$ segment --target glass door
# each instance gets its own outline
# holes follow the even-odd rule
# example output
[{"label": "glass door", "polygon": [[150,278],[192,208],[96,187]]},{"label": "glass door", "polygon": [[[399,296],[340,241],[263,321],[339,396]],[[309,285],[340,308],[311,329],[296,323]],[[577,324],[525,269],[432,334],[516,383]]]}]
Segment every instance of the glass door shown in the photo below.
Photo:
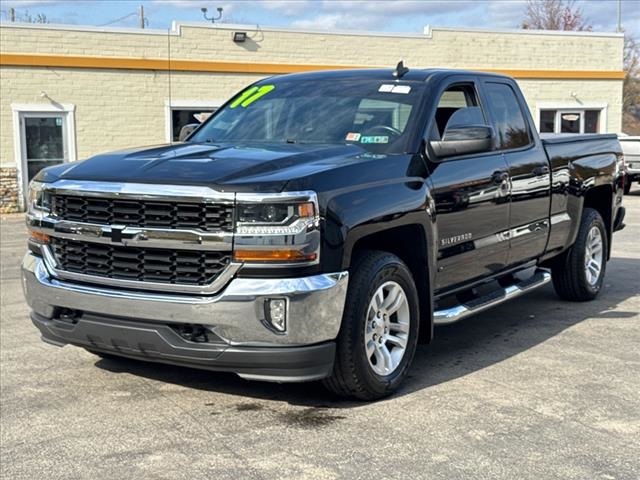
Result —
[{"label": "glass door", "polygon": [[559,112],[560,118],[560,133],[571,133],[576,134],[581,133],[582,113],[581,111],[571,112],[566,111],[562,112]]},{"label": "glass door", "polygon": [[20,130],[22,149],[23,180],[26,186],[41,169],[64,162],[69,160],[66,113],[29,113],[20,113]]}]

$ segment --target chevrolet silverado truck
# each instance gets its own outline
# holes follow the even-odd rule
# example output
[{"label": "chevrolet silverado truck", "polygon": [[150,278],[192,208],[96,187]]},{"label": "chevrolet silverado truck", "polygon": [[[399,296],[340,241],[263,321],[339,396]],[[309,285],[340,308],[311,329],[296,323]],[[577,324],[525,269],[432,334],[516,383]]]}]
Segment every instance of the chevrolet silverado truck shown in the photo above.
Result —
[{"label": "chevrolet silverado truck", "polygon": [[102,154],[83,161],[43,169],[31,183],[27,219],[30,237],[22,269],[24,289],[33,322],[47,343],[76,345],[100,356],[117,356],[235,373],[247,379],[287,382],[319,380],[338,395],[368,400],[380,398],[396,390],[409,370],[418,343],[432,340],[435,326],[452,323],[552,282],[559,296],[570,301],[592,300],[601,291],[614,231],[623,227],[621,148],[615,135],[582,135],[539,138],[517,83],[509,77],[486,73],[438,69],[410,70],[400,64],[396,69],[349,70],[295,74],[264,79],[241,91],[181,142]]}]

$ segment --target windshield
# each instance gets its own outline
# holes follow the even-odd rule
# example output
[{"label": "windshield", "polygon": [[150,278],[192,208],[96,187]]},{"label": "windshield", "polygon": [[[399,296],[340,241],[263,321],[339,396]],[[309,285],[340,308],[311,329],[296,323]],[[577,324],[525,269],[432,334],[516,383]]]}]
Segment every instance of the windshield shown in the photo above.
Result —
[{"label": "windshield", "polygon": [[252,86],[241,92],[194,133],[188,141],[250,144],[257,143],[344,144],[356,144],[369,151],[377,153],[397,153],[404,152],[411,135],[419,101],[424,84],[420,82],[401,82],[362,79],[334,80],[328,79],[320,80],[287,80],[269,79]]}]

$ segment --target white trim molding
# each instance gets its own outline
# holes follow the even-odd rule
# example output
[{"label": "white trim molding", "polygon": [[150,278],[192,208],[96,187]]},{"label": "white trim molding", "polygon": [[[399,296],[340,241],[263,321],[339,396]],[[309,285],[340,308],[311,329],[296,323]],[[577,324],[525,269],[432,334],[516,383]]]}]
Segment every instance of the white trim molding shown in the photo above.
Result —
[{"label": "white trim molding", "polygon": [[172,117],[171,113],[173,109],[196,109],[200,108],[205,109],[219,109],[227,100],[216,99],[204,100],[199,100],[165,99],[165,139],[167,143],[173,143],[172,126]]},{"label": "white trim molding", "polygon": [[67,162],[77,161],[76,127],[75,129],[75,112],[76,108],[74,104],[61,104],[53,101],[49,103],[33,104],[11,103],[13,126],[13,133],[14,153],[18,176],[18,197],[21,210],[25,208],[26,195],[28,187],[28,180],[26,160],[26,155],[23,155],[23,140],[21,136],[21,115],[26,114],[45,114],[60,113],[64,114],[67,152]]},{"label": "white trim molding", "polygon": [[383,37],[431,39],[434,32],[465,32],[476,33],[530,35],[565,36],[601,37],[624,38],[624,33],[608,32],[574,31],[535,30],[521,29],[498,29],[467,27],[440,27],[427,25],[423,28],[423,32],[410,33],[339,29],[326,29],[275,27],[265,27],[254,24],[213,24],[202,22],[195,22],[173,21],[169,29],[161,29],[114,27],[103,27],[84,25],[60,24],[33,24],[17,22],[0,22],[0,28],[14,28],[75,31],[145,35],[180,36],[182,28],[191,28],[256,32],[254,31],[307,34],[354,36]]}]

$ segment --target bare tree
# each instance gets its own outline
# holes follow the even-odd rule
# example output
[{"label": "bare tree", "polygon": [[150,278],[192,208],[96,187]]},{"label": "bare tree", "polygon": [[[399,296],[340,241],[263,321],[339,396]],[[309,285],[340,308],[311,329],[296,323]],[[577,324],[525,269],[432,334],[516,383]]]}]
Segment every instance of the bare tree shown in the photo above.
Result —
[{"label": "bare tree", "polygon": [[628,35],[625,35],[624,58],[624,65],[625,77],[623,85],[623,130],[627,133],[635,135],[640,135],[640,45],[635,39]]},{"label": "bare tree", "polygon": [[[582,10],[575,5],[575,0],[527,0],[525,16],[521,26],[525,29],[564,30],[581,31],[591,31],[592,27],[584,16]],[[634,134],[640,134],[640,44],[628,35],[625,35],[624,50],[624,65],[625,77],[623,85],[623,131]]]},{"label": "bare tree", "polygon": [[39,13],[32,15],[29,11],[25,11],[25,13],[18,18],[22,22],[29,23],[42,24],[46,24],[50,23],[49,19],[47,18],[45,14]]},{"label": "bare tree", "polygon": [[575,6],[575,0],[527,0],[525,16],[521,26],[526,29],[561,30],[584,31],[591,31],[592,27],[585,18],[583,14],[582,9]]}]

